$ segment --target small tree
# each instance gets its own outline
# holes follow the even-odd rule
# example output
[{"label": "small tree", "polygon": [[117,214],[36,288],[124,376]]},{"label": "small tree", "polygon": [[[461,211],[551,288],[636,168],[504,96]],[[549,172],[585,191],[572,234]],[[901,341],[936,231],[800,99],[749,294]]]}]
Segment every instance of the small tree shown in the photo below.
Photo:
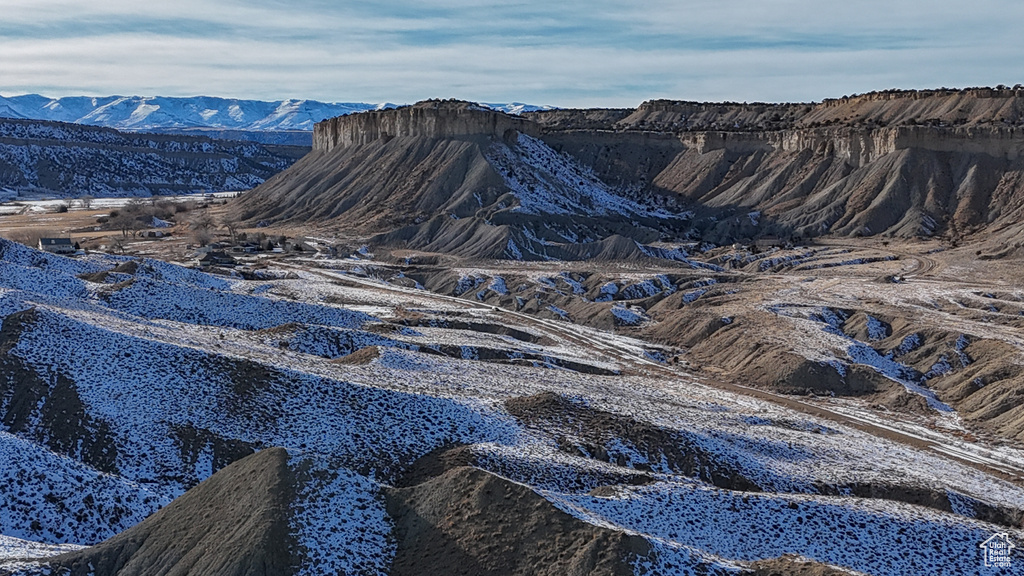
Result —
[{"label": "small tree", "polygon": [[227,230],[233,244],[237,242],[237,235],[239,223],[233,216],[225,215],[221,219],[221,226]]},{"label": "small tree", "polygon": [[130,199],[125,205],[123,211],[132,214],[139,214],[144,212],[146,206],[144,201],[140,198],[136,197]]},{"label": "small tree", "polygon": [[214,227],[214,222],[212,218],[208,213],[204,211],[195,215],[190,221],[189,225],[191,230],[191,236],[194,242],[202,247],[209,245],[213,238],[212,231]]},{"label": "small tree", "polygon": [[87,210],[91,209],[93,203],[94,197],[90,195],[84,195],[79,198],[79,202],[83,209]]},{"label": "small tree", "polygon": [[[148,227],[147,224],[148,224],[146,220],[144,220],[145,216],[137,216],[131,219],[129,223],[129,229],[131,233],[133,238],[137,237],[138,233]],[[148,218],[151,220],[151,216]]]},{"label": "small tree", "polygon": [[203,211],[203,212],[198,213],[191,218],[189,222],[190,228],[195,229],[211,229],[215,227],[215,223],[212,217],[207,212]]},{"label": "small tree", "polygon": [[123,237],[126,237],[131,229],[135,220],[134,216],[126,212],[117,212],[112,212],[108,223],[113,229],[120,230]]},{"label": "small tree", "polygon": [[212,234],[208,228],[196,228],[191,231],[191,238],[196,245],[197,243],[200,247],[204,247],[210,244],[212,240]]}]

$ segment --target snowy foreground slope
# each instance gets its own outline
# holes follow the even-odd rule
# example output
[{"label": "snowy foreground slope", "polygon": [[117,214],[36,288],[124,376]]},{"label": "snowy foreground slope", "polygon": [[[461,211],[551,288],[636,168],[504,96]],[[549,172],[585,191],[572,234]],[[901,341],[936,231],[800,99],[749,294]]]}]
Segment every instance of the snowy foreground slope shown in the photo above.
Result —
[{"label": "snowy foreground slope", "polygon": [[[630,561],[636,574],[743,574],[750,562],[792,554],[869,574],[1024,574],[1024,558],[1015,557],[1011,568],[985,568],[979,544],[999,532],[1023,543],[1024,489],[948,460],[687,379],[651,375],[534,325],[521,325],[506,314],[413,291],[401,293],[347,281],[344,274],[310,269],[289,280],[245,281],[204,274],[165,263],[96,256],[75,260],[46,255],[0,239],[0,462],[0,573],[47,573],[45,557],[96,543],[128,529],[232,462],[267,447],[284,447],[298,479],[287,520],[300,574],[388,574],[398,551],[384,495],[423,455],[461,445],[478,468],[527,487],[563,511],[593,525],[639,535],[650,547]],[[635,345],[608,334],[611,346]]]}]

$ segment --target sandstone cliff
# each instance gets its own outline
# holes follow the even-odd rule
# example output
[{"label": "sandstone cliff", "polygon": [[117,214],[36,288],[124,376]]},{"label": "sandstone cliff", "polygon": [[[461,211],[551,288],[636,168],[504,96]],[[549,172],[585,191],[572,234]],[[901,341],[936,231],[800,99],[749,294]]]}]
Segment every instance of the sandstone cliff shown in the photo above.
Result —
[{"label": "sandstone cliff", "polygon": [[[593,253],[593,249],[564,245],[604,241],[618,233],[637,241],[697,239],[725,242],[765,236],[869,235],[962,237],[995,225],[1017,225],[1024,213],[1024,90],[1017,88],[882,92],[805,104],[751,104],[650,101],[633,110],[552,110],[514,117],[465,102],[432,100],[401,109],[366,113],[325,121],[317,126],[312,154],[241,201],[242,215],[248,220],[334,221],[386,241],[446,251],[472,239],[474,255],[508,255],[509,241],[519,247],[539,239],[546,257]],[[633,208],[599,214],[592,201],[565,200],[593,196],[595,190]],[[550,232],[552,219],[587,219],[597,215],[605,220],[601,226],[562,224],[559,232]],[[529,204],[548,214],[544,225],[522,227]],[[668,209],[657,223],[637,217]],[[676,217],[687,211],[693,219]]]},{"label": "sandstone cliff", "polygon": [[628,237],[633,252],[639,250],[632,241],[647,242],[680,235],[680,219],[670,218],[635,194],[629,194],[594,177],[592,170],[566,155],[560,155],[539,139],[540,127],[533,122],[465,102],[427,101],[410,107],[332,119],[317,125],[314,150],[297,164],[240,199],[235,208],[242,219],[252,222],[326,222],[371,237],[374,242],[472,257],[529,259],[598,257],[606,251],[621,253],[621,241],[604,242],[615,236]]},{"label": "sandstone cliff", "polygon": [[978,88],[957,90],[885,91],[825,100],[819,103],[709,103],[663,100],[646,101],[633,111],[609,110],[548,110],[528,113],[524,116],[544,126],[560,130],[572,129],[643,130],[679,132],[711,130],[754,131],[811,128],[823,126],[852,126],[871,127],[901,125],[970,126],[1024,126],[1024,90],[1019,85],[1011,89]]},{"label": "sandstone cliff", "polygon": [[750,104],[650,101],[624,116],[613,111],[545,111],[526,115],[545,127],[544,141],[590,165],[605,180],[653,195],[689,203],[698,214],[694,229],[705,239],[722,242],[765,235],[802,236],[833,235],[963,236],[995,224],[1016,225],[1021,215],[1024,193],[1024,89],[983,89],[882,92],[825,101],[818,104]]},{"label": "sandstone cliff", "polygon": [[535,123],[499,112],[487,109],[466,102],[447,100],[430,100],[395,110],[375,111],[329,119],[316,125],[314,129],[314,150],[329,152],[337,147],[345,147],[398,137],[415,137],[432,139],[477,136],[500,137],[510,130],[535,135],[539,130]]}]

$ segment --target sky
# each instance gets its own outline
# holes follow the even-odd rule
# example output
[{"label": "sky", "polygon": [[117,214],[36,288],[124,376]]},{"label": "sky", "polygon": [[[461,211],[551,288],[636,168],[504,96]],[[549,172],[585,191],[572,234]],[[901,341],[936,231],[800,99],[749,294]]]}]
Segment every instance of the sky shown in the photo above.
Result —
[{"label": "sky", "polygon": [[1017,0],[845,0],[647,0],[640,2],[597,0],[500,1],[186,0],[143,2],[136,0],[0,0],[0,95],[35,93],[56,97],[73,95],[214,96],[272,100],[295,98],[334,102],[409,103],[428,98],[458,98],[482,102],[518,102],[565,107],[631,107],[653,98],[711,101],[812,101],[881,89],[986,86],[1024,84],[1024,3]]}]

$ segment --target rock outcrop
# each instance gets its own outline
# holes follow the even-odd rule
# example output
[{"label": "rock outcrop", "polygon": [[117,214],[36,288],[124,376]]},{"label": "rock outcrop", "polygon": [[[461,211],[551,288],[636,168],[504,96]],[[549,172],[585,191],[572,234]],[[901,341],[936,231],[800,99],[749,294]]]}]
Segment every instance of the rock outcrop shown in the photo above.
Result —
[{"label": "rock outcrop", "polygon": [[[633,110],[553,110],[510,116],[465,102],[429,101],[405,108],[331,119],[316,126],[314,153],[240,202],[243,217],[251,221],[330,221],[392,245],[482,257],[585,258],[608,252],[593,247],[617,234],[637,242],[701,240],[726,243],[765,236],[792,237],[881,235],[903,237],[946,235],[957,240],[996,225],[1018,230],[1024,211],[1024,88],[883,92],[806,104],[750,104],[650,101]],[[598,196],[618,198],[612,203],[629,209],[601,210],[591,200]],[[545,226],[530,226],[522,214],[546,212]],[[1024,242],[1024,230],[1009,231],[1008,242]],[[598,216],[600,225],[559,222],[564,217],[577,222]],[[643,216],[663,210],[657,222]]]},{"label": "rock outcrop", "polygon": [[465,102],[429,100],[410,107],[336,118],[317,125],[314,150],[297,164],[238,200],[235,207],[240,217],[250,222],[325,222],[371,237],[371,243],[479,258],[548,259],[579,259],[604,254],[610,237],[625,236],[633,253],[639,250],[636,245],[678,235],[681,220],[659,212],[655,205],[596,178],[591,169],[552,149],[537,137],[542,129],[533,122]]},{"label": "rock outcrop", "polygon": [[716,130],[723,131],[754,131],[800,129],[828,126],[869,127],[930,125],[937,126],[1024,126],[1024,89],[1019,85],[1013,88],[980,88],[907,91],[895,90],[828,99],[818,103],[710,103],[664,100],[647,101],[634,110],[548,110],[524,113],[524,116],[550,129],[563,130],[599,129],[622,131],[642,130],[675,132]]},{"label": "rock outcrop", "polygon": [[465,137],[501,137],[509,130],[534,135],[539,132],[539,127],[533,122],[461,101],[451,100],[429,100],[395,110],[372,111],[354,115],[336,117],[319,123],[314,127],[314,150],[329,152],[336,148],[370,143],[379,140],[387,140],[397,137],[414,137],[430,139],[441,139]]}]

